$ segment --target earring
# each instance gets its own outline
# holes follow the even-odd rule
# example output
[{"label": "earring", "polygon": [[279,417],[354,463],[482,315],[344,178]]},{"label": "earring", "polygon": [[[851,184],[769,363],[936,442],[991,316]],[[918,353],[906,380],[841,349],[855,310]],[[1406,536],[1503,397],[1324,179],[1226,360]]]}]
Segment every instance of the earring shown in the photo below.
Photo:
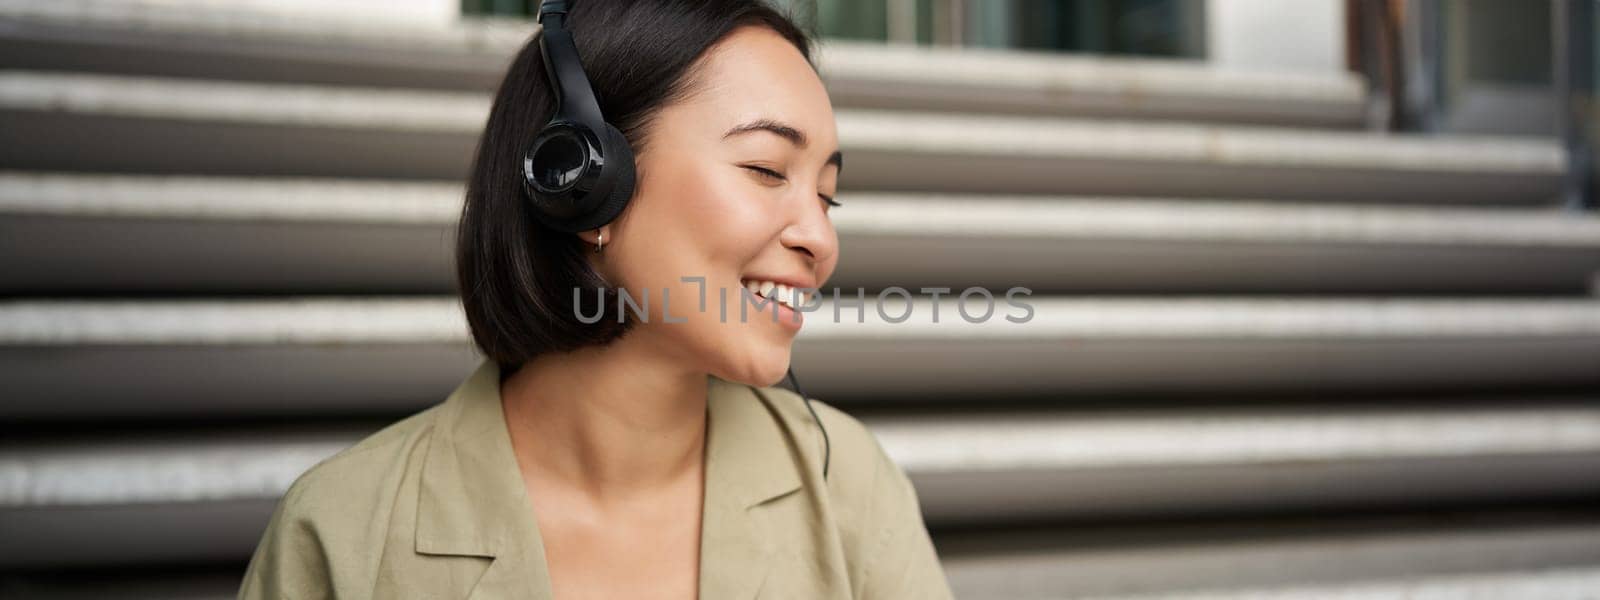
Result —
[{"label": "earring", "polygon": [[598,232],[597,243],[595,252],[598,254],[603,253],[603,247],[604,231]]}]

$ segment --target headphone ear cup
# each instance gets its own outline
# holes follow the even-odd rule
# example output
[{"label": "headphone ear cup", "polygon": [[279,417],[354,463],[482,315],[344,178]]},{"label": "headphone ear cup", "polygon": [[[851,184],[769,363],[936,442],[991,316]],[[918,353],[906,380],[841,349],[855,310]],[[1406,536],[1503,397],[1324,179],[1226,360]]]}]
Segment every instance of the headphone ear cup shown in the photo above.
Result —
[{"label": "headphone ear cup", "polygon": [[611,181],[605,196],[595,208],[591,218],[582,219],[589,225],[583,229],[593,229],[612,221],[623,211],[633,195],[636,178],[636,166],[632,149],[624,135],[608,122],[605,126],[602,135],[602,149],[605,160],[605,177]]},{"label": "headphone ear cup", "polygon": [[590,199],[585,189],[598,189],[604,195],[604,178],[601,166],[602,136],[584,127],[569,123],[552,123],[540,131],[524,151],[521,163],[522,184],[525,195],[532,205],[536,216],[548,227],[570,231],[590,217],[599,203],[598,198]]},{"label": "headphone ear cup", "polygon": [[[582,128],[588,134],[568,133],[570,139],[589,138],[596,147],[592,152],[598,156],[580,151],[563,156],[558,152],[546,152],[541,156],[547,161],[543,167],[533,161],[538,137],[525,153],[522,165],[523,186],[526,197],[534,207],[534,214],[546,227],[567,232],[576,232],[595,229],[614,220],[625,208],[634,191],[636,174],[632,149],[624,135],[608,123],[599,131]],[[571,170],[579,169],[578,164],[594,159],[595,163],[586,172],[585,177],[591,177],[594,182],[588,192],[558,191],[539,192],[540,184],[551,185],[537,180],[536,169],[548,167],[550,160],[561,159],[554,162]],[[547,128],[538,138],[545,137],[558,128],[573,129],[572,124],[558,124]],[[580,142],[566,146],[578,149]]]}]

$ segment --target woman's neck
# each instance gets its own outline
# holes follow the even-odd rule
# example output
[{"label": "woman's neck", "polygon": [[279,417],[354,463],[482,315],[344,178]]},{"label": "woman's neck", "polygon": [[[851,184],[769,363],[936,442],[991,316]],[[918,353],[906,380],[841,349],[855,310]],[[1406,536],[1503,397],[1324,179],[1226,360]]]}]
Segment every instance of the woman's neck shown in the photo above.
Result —
[{"label": "woman's neck", "polygon": [[539,356],[510,375],[501,386],[502,405],[516,454],[526,476],[561,482],[602,503],[625,502],[639,494],[682,485],[686,478],[702,475],[706,432],[707,376],[672,361],[639,336],[602,347],[590,347],[568,353]]}]

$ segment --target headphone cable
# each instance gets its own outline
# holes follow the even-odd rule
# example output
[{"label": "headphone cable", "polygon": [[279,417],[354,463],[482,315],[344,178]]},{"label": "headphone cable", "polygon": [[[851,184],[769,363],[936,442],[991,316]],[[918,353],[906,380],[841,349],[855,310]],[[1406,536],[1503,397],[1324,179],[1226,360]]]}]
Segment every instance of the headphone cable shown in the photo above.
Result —
[{"label": "headphone cable", "polygon": [[831,457],[831,443],[826,430],[817,414],[811,404],[811,398],[804,393],[794,375],[792,364],[788,369],[788,377],[796,392],[801,395],[808,410],[817,424],[822,434],[825,446],[824,461],[822,472],[825,480],[827,479],[829,464]]}]

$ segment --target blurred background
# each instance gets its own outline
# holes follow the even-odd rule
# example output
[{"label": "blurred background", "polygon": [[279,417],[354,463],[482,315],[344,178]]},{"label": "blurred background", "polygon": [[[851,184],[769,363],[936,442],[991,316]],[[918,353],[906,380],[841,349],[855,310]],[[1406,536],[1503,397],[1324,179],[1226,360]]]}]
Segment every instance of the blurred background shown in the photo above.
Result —
[{"label": "blurred background", "polygon": [[[818,63],[834,100],[847,168],[835,217],[846,257],[831,284],[843,287],[1031,287],[1032,322],[962,325],[945,300],[943,321],[866,331],[812,320],[797,342],[794,365],[808,392],[863,419],[912,478],[954,589],[961,598],[1600,598],[1600,229],[1593,183],[1596,2],[1589,0],[792,0],[784,4],[825,36]],[[532,2],[477,0],[0,0],[0,596],[8,598],[228,598],[280,494],[306,468],[395,419],[443,400],[476,363],[453,290],[450,251],[465,170],[506,60],[533,34]]]}]

